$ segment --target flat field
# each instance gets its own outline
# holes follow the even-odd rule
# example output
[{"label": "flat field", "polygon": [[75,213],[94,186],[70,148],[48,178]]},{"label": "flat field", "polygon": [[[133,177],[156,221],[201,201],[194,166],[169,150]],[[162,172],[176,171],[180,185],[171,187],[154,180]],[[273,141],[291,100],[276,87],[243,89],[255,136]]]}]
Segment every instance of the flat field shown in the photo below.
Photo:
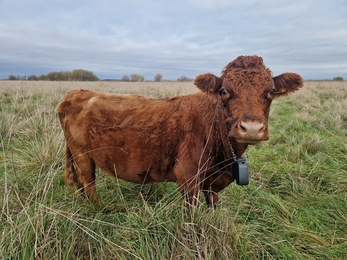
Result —
[{"label": "flat field", "polygon": [[52,82],[0,81],[0,259],[347,259],[347,82],[305,82],[304,88],[292,95],[273,102],[269,120],[270,140],[249,149],[250,185],[241,187],[233,183],[220,194],[221,203],[215,211],[209,209],[203,204],[192,214],[187,211],[175,184],[169,183],[142,186],[113,179],[101,171],[97,172],[97,189],[102,201],[102,205],[94,205],[81,198],[78,193],[67,188],[62,179],[64,160],[64,142],[56,111],[57,105],[69,90],[83,88],[115,93],[135,93],[152,97],[181,95],[198,91],[191,82],[146,82],[140,83],[108,82]]}]

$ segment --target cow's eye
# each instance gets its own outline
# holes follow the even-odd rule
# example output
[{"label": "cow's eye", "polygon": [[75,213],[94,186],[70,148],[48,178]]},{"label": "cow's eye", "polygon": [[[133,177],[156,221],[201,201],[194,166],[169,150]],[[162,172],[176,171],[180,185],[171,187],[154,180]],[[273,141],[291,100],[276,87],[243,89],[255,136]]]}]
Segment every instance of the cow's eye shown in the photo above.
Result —
[{"label": "cow's eye", "polygon": [[228,94],[226,93],[228,92],[224,89],[221,89],[219,92],[221,96]]}]

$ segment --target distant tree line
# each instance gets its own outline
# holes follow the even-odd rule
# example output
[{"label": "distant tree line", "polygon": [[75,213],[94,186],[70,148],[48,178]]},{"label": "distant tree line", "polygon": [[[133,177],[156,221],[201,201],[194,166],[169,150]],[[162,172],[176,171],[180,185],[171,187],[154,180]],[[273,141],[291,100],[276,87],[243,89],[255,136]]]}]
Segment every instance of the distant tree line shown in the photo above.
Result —
[{"label": "distant tree line", "polygon": [[194,80],[184,75],[181,76],[181,77],[177,79],[177,81],[181,81],[182,82],[186,81],[190,81]]},{"label": "distant tree line", "polygon": [[130,81],[135,82],[143,82],[145,80],[144,76],[143,76],[139,74],[131,74],[130,77],[127,75],[123,75],[123,78],[122,76],[121,81],[130,82]]},{"label": "distant tree line", "polygon": [[[127,75],[123,75],[123,78],[122,76],[121,81],[126,81],[126,82],[130,81],[135,82],[141,82],[145,81],[145,79],[143,75],[137,74],[131,74],[130,77]],[[162,74],[159,73],[155,75],[154,80],[154,81],[158,82],[162,81],[163,77]]]},{"label": "distant tree line", "polygon": [[92,72],[87,70],[79,69],[75,69],[77,70],[69,71],[64,71],[56,72],[54,71],[47,74],[43,74],[39,76],[33,75],[28,76],[28,77],[24,76],[20,76],[10,75],[7,80],[37,80],[58,81],[97,81],[100,79]]},{"label": "distant tree line", "polygon": [[[39,76],[35,75],[23,76],[16,75],[12,75],[8,76],[8,80],[21,80],[38,81],[36,80],[45,81],[99,81],[99,78],[91,71],[81,69],[77,69],[72,71],[58,71],[60,72],[52,71],[47,74],[43,74]],[[130,75],[124,75],[119,81],[134,82],[141,82],[145,81],[145,76],[135,73]],[[159,73],[154,76],[154,82],[162,82],[163,78],[162,74]],[[182,77],[177,78],[177,81],[191,81],[194,80],[184,75],[180,76]],[[115,79],[113,79],[106,79],[111,81]]]},{"label": "distant tree line", "polygon": [[[141,82],[145,81],[145,79],[143,75],[137,74],[132,74],[129,76],[125,74],[121,79],[121,81],[132,82]],[[180,76],[182,77],[177,78],[177,81],[192,81],[193,79],[188,77],[184,75]],[[156,82],[160,82],[164,79],[163,78],[162,74],[159,73],[155,75],[154,80]]]}]

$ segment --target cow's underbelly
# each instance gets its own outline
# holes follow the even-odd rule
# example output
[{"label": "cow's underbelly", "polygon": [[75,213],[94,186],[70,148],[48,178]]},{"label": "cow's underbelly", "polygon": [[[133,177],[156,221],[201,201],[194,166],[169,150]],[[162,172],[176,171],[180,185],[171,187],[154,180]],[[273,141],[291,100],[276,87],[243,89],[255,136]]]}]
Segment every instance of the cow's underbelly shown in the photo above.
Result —
[{"label": "cow's underbelly", "polygon": [[176,157],[174,153],[169,153],[154,147],[148,147],[145,149],[138,147],[131,148],[123,142],[118,144],[114,144],[96,147],[91,147],[91,156],[96,165],[114,177],[127,181],[142,184],[170,181],[171,182],[176,182],[176,177],[174,173],[174,168],[176,160]]},{"label": "cow's underbelly", "polygon": [[[174,182],[176,181],[176,177],[173,170],[173,165],[160,162],[156,160],[150,160],[144,156],[140,159],[127,158],[127,156],[116,156],[120,153],[115,153],[111,154],[107,153],[102,156],[93,156],[96,165],[111,175],[115,177],[123,180],[141,184],[170,181]],[[168,158],[167,161],[171,161]]]}]

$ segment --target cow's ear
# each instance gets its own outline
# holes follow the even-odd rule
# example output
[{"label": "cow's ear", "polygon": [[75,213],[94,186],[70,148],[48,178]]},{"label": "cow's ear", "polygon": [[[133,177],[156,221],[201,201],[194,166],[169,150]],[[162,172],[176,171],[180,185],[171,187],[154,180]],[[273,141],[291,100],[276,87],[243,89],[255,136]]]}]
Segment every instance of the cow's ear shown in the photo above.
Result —
[{"label": "cow's ear", "polygon": [[288,95],[297,90],[303,86],[303,78],[299,75],[295,73],[284,73],[273,78],[275,89],[274,96],[275,98],[283,96]]},{"label": "cow's ear", "polygon": [[194,83],[201,91],[208,93],[214,93],[220,89],[222,84],[222,82],[220,78],[210,73],[206,73],[198,76],[195,78]]}]

